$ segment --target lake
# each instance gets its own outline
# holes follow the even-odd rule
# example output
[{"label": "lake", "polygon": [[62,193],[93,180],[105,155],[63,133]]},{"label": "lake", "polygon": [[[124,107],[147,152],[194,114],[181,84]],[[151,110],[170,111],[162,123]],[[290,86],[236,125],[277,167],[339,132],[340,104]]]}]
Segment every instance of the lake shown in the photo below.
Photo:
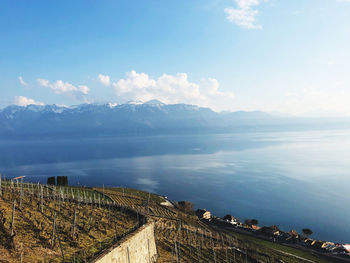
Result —
[{"label": "lake", "polygon": [[315,238],[339,242],[350,242],[349,218],[350,214],[350,130],[330,130],[324,131],[265,133],[246,133],[211,135],[103,138],[97,139],[22,141],[0,141],[0,172],[9,177],[25,175],[27,181],[45,182],[48,176],[68,175],[71,184],[77,185],[118,186],[132,187],[165,195],[174,200],[188,200],[194,203],[197,208],[206,208],[219,217],[229,213],[243,220],[247,218],[258,218],[260,225],[277,225],[283,230],[311,228]]}]

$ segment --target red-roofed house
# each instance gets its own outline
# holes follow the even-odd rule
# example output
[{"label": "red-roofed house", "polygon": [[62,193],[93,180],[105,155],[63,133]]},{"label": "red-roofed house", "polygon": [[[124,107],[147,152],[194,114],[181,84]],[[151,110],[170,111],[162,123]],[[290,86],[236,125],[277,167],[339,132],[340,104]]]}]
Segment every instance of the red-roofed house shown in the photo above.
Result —
[{"label": "red-roofed house", "polygon": [[350,244],[344,244],[343,247],[344,247],[346,251],[350,253]]}]

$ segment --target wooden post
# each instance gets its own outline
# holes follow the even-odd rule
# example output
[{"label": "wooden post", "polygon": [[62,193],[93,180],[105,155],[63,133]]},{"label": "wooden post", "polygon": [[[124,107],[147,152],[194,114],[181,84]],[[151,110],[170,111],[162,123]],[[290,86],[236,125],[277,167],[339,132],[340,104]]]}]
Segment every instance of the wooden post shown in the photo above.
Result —
[{"label": "wooden post", "polygon": [[61,249],[62,262],[64,262],[64,252],[62,247],[60,238],[58,232],[56,232],[59,243],[60,251]]},{"label": "wooden post", "polygon": [[129,247],[127,247],[127,257],[128,263],[130,263],[130,258]]},{"label": "wooden post", "polygon": [[14,199],[13,204],[12,216],[11,225],[11,236],[15,235],[14,234],[14,230],[15,216],[15,212],[16,202]]},{"label": "wooden post", "polygon": [[60,190],[58,196],[59,202],[59,204],[58,211],[62,210],[61,209],[61,200],[62,194],[61,196],[61,191]]},{"label": "wooden post", "polygon": [[2,195],[2,176],[0,173],[0,195]]},{"label": "wooden post", "polygon": [[23,192],[23,177],[21,180],[21,186],[20,199],[20,203],[19,207],[21,210],[22,206]]},{"label": "wooden post", "polygon": [[[229,236],[228,241],[229,245],[229,249],[230,249],[232,255],[233,250],[232,252],[233,243],[232,245],[232,240]],[[230,255],[229,259],[229,263],[232,263],[232,259]]]},{"label": "wooden post", "polygon": [[151,263],[151,252],[149,248],[149,237],[147,240],[148,257],[148,263]]},{"label": "wooden post", "polygon": [[201,231],[201,249],[203,249],[203,243],[204,239],[203,235],[203,231]]},{"label": "wooden post", "polygon": [[74,212],[73,225],[72,231],[72,235],[73,239],[75,239],[75,235],[76,223],[76,218],[77,212],[75,208]]},{"label": "wooden post", "polygon": [[[199,263],[200,261],[200,255],[199,244],[198,246],[196,241],[197,251],[197,257]],[[198,238],[196,237],[195,237],[196,239]]]},{"label": "wooden post", "polygon": [[172,250],[171,255],[171,263],[175,262],[173,261],[174,259],[174,249],[171,245],[171,252]]},{"label": "wooden post", "polygon": [[80,205],[80,191],[78,188],[77,196],[78,204],[78,208]]},{"label": "wooden post", "polygon": [[234,263],[236,263],[236,247],[234,247]]},{"label": "wooden post", "polygon": [[83,196],[85,204],[87,204],[86,196],[85,191],[84,189],[83,194]]},{"label": "wooden post", "polygon": [[[178,226],[178,230],[179,238],[181,238],[181,236],[182,222],[180,219]],[[178,262],[180,263],[181,259],[181,245],[179,241],[179,246],[178,250],[179,258]],[[150,195],[149,196],[150,198]],[[177,233],[176,234],[177,236]]]},{"label": "wooden post", "polygon": [[56,212],[54,212],[53,222],[52,233],[52,238],[51,243],[53,248],[54,246],[54,242],[55,238],[54,240],[55,234],[56,220]]},{"label": "wooden post", "polygon": [[115,238],[117,238],[117,230],[118,230],[117,226],[117,222],[115,222]]},{"label": "wooden post", "polygon": [[147,210],[148,215],[149,214],[149,210],[150,196],[150,191],[148,194]]},{"label": "wooden post", "polygon": [[42,214],[43,212],[43,189],[41,185],[40,187],[40,207]]},{"label": "wooden post", "polygon": [[214,257],[215,254],[214,245],[212,237],[212,232],[210,232],[210,244],[212,248],[214,258],[215,260],[215,255]]},{"label": "wooden post", "polygon": [[177,243],[176,238],[174,244],[176,256],[176,263],[179,263],[179,258],[177,246]]},{"label": "wooden post", "polygon": [[[228,261],[228,252],[227,245],[225,245],[226,261]],[[225,244],[225,240],[223,243]]]}]

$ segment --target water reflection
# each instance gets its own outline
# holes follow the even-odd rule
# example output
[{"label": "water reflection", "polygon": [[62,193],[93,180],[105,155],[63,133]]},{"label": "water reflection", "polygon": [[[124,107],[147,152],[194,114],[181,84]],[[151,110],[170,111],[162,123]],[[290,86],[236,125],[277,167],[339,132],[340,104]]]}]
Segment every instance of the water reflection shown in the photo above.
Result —
[{"label": "water reflection", "polygon": [[311,228],[317,237],[330,240],[349,242],[350,231],[347,227],[350,212],[346,205],[350,202],[350,196],[348,192],[350,164],[350,131],[324,131],[319,132],[267,133],[168,137],[110,138],[83,140],[39,141],[15,142],[0,142],[0,170],[9,176],[26,175],[32,180],[45,181],[47,176],[56,175],[68,175],[71,183],[76,184],[134,187],[166,195],[176,200],[191,200],[199,207],[210,209],[217,215],[231,213],[240,218],[258,218],[262,224],[277,224],[286,230],[293,228],[299,229],[307,227]]}]

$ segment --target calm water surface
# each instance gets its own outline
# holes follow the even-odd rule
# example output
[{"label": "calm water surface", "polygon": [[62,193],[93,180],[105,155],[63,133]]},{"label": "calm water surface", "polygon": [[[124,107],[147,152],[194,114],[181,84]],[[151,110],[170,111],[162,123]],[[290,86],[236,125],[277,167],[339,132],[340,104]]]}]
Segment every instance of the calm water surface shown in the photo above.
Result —
[{"label": "calm water surface", "polygon": [[68,175],[70,183],[84,185],[127,186],[163,194],[174,200],[190,200],[199,208],[207,208],[220,217],[229,212],[242,220],[246,218],[258,218],[261,225],[277,224],[284,230],[310,228],[314,231],[314,238],[350,243],[350,130],[277,133],[261,133],[191,136],[172,136],[70,140],[25,141],[21,142],[0,141],[0,171],[10,177],[26,174],[28,181],[37,181],[46,182],[47,176]]}]

